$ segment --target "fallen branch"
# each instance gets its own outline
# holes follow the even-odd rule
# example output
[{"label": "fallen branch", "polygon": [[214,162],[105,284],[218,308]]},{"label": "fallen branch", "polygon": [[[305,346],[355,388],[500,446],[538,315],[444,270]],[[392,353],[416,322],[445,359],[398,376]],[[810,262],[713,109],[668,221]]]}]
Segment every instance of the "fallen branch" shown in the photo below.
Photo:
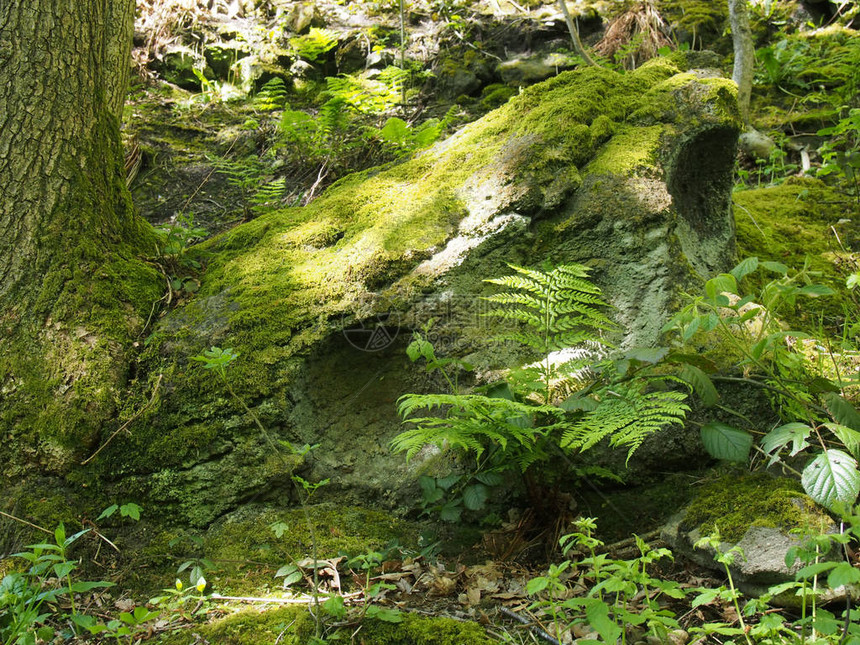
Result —
[{"label": "fallen branch", "polygon": [[[213,600],[231,601],[242,602],[268,604],[266,603],[283,604],[305,604],[313,601],[314,597],[309,595],[290,598],[241,597],[233,596],[224,596],[220,594],[212,594],[209,598]],[[345,602],[362,600],[364,595],[364,591],[360,591],[341,596]]]},{"label": "fallen branch", "polygon": [[124,430],[134,421],[138,418],[155,402],[163,374],[159,374],[159,375],[149,402],[115,431],[111,435],[92,455],[79,464],[84,466],[94,459],[120,432]]},{"label": "fallen branch", "polygon": [[10,514],[0,511],[0,515],[12,520],[36,529],[40,531],[44,532],[50,535],[55,535],[52,531]]},{"label": "fallen branch", "polygon": [[544,630],[533,623],[526,618],[505,607],[500,607],[499,611],[524,625],[528,626],[531,632],[536,635],[545,640],[553,645],[560,645],[559,641]]}]

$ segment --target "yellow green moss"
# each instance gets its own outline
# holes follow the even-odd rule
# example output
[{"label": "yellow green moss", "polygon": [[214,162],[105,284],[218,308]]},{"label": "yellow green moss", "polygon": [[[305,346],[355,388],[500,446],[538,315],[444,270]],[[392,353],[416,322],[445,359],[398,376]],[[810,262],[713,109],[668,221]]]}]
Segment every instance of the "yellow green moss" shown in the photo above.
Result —
[{"label": "yellow green moss", "polygon": [[623,174],[644,168],[651,168],[655,166],[656,156],[660,148],[661,136],[664,131],[664,126],[655,126],[634,128],[629,126],[624,128],[611,138],[607,144],[599,151],[597,156],[586,168],[587,172],[602,174],[606,173]]},{"label": "yellow green moss", "polygon": [[[314,621],[304,608],[287,607],[278,609],[259,610],[245,610],[212,623],[164,635],[157,641],[163,645],[189,645],[198,641],[198,635],[208,642],[224,645],[302,645],[308,642],[314,633]],[[493,642],[476,623],[458,621],[442,617],[433,618],[404,613],[402,623],[387,623],[373,619],[366,619],[361,623],[357,642],[378,645],[488,645]],[[348,639],[356,630],[357,626],[350,626],[339,631],[341,638]]]},{"label": "yellow green moss", "polygon": [[766,473],[728,475],[703,486],[687,510],[683,521],[686,526],[699,528],[705,536],[718,527],[722,539],[728,542],[738,542],[751,526],[778,528],[788,530],[799,527],[821,528],[821,522],[829,526],[830,520],[803,491],[799,482],[790,479],[773,477]]},{"label": "yellow green moss", "polygon": [[[844,293],[845,270],[842,265],[844,256],[841,245],[847,250],[856,249],[860,239],[860,230],[853,220],[854,207],[849,199],[837,190],[811,178],[791,178],[781,185],[735,192],[733,196],[738,252],[740,257],[756,256],[763,260],[777,261],[799,270],[807,262],[810,269],[820,273],[816,280]],[[804,308],[810,314],[823,311],[832,319],[842,317],[842,303],[837,296],[817,300],[806,299]],[[756,275],[750,276],[751,286],[773,277]]]}]

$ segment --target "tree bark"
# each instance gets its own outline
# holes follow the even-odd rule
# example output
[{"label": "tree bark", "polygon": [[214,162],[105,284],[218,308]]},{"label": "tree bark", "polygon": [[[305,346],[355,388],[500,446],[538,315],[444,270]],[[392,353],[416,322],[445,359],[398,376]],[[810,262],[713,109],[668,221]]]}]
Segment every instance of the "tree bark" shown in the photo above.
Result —
[{"label": "tree bark", "polygon": [[738,86],[738,104],[745,125],[749,127],[750,119],[750,101],[754,70],[754,46],[749,17],[749,9],[747,0],[729,0],[728,7],[733,40],[734,60],[732,79]]},{"label": "tree bark", "polygon": [[595,61],[588,53],[581,41],[577,24],[570,14],[565,0],[557,0],[563,15],[571,37],[571,40],[578,55],[590,66],[599,66]]},{"label": "tree bark", "polygon": [[124,382],[129,348],[159,292],[159,272],[139,259],[155,250],[151,228],[135,216],[125,182],[119,127],[129,72],[135,0],[7,0],[0,3],[0,436],[7,439],[23,436],[38,446],[78,443],[83,435],[94,441],[99,424],[115,412],[119,388]]}]

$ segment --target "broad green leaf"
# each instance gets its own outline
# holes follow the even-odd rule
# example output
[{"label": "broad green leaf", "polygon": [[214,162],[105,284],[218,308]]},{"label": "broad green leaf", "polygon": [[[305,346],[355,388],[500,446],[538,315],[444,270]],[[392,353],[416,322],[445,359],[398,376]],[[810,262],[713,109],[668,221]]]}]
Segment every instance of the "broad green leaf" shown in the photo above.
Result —
[{"label": "broad green leaf", "polygon": [[753,436],[746,432],[719,422],[709,422],[702,427],[701,432],[702,441],[707,452],[712,456],[718,459],[737,462],[744,462],[748,460],[753,441]]},{"label": "broad green leaf", "polygon": [[419,485],[422,491],[422,495],[426,501],[426,499],[434,495],[436,491],[440,490],[436,483],[435,478],[425,475],[421,475],[418,480]]},{"label": "broad green leaf", "polygon": [[621,629],[609,616],[609,608],[607,604],[603,603],[596,603],[589,606],[586,611],[586,618],[589,624],[601,637],[605,643],[616,643],[621,635]]},{"label": "broad green leaf", "polygon": [[486,503],[488,496],[488,490],[486,486],[480,483],[465,487],[463,491],[463,501],[464,505],[467,509],[475,511],[483,509]]},{"label": "broad green leaf", "polygon": [[860,456],[860,432],[846,426],[840,424],[826,423],[823,425],[832,432],[840,441],[847,450],[855,457]]},{"label": "broad green leaf", "polygon": [[689,364],[685,364],[678,375],[679,378],[690,384],[705,406],[710,407],[714,405],[719,400],[719,395],[710,378],[704,371],[693,365]]},{"label": "broad green leaf", "polygon": [[789,456],[794,456],[808,446],[806,439],[812,431],[812,428],[808,425],[796,422],[792,422],[773,429],[761,440],[761,446],[764,451],[771,455],[770,466],[778,461],[778,454],[780,450],[790,443],[793,445]]},{"label": "broad green leaf", "polygon": [[140,518],[140,513],[142,509],[140,506],[134,503],[128,503],[120,506],[120,512],[121,516],[125,517],[129,517],[137,522]]},{"label": "broad green leaf", "polygon": [[706,282],[705,289],[706,294],[709,299],[714,300],[721,294],[725,292],[736,294],[738,290],[737,281],[733,275],[729,274],[720,274]]},{"label": "broad green leaf", "polygon": [[835,567],[837,563],[830,561],[826,562],[817,562],[809,564],[798,570],[795,576],[795,581],[801,581],[805,579],[810,579],[826,571],[829,571]]},{"label": "broad green leaf", "polygon": [[753,272],[758,268],[759,262],[758,257],[748,257],[743,260],[730,271],[730,272],[738,282],[747,275]]},{"label": "broad green leaf", "polygon": [[860,571],[849,563],[844,561],[836,564],[828,576],[828,585],[832,590],[847,585],[857,585],[860,581]]},{"label": "broad green leaf", "polygon": [[832,449],[820,454],[807,465],[802,472],[801,483],[807,494],[815,501],[828,509],[833,510],[838,503],[853,505],[860,490],[860,474],[857,470],[856,463],[851,456],[839,450]]},{"label": "broad green leaf", "polygon": [[459,522],[462,512],[458,501],[451,501],[444,505],[439,512],[439,516],[442,521],[451,522]]},{"label": "broad green leaf", "polygon": [[828,296],[832,295],[836,292],[829,287],[823,285],[815,284],[805,286],[799,289],[798,294],[810,297]]},{"label": "broad green leaf", "polygon": [[696,317],[685,327],[683,331],[682,338],[685,342],[691,339],[699,328],[702,317]]},{"label": "broad green leaf", "polygon": [[529,580],[526,587],[526,591],[528,595],[535,595],[541,592],[546,589],[549,583],[549,579],[545,577],[537,577]]},{"label": "broad green leaf", "polygon": [[828,392],[822,396],[825,403],[826,408],[835,421],[844,426],[860,431],[860,415],[851,403],[850,403],[837,393],[833,392]]},{"label": "broad green leaf", "polygon": [[366,616],[371,618],[375,618],[382,621],[390,623],[399,623],[403,621],[402,611],[381,607],[377,605],[371,605],[367,607]]},{"label": "broad green leaf", "polygon": [[112,504],[112,505],[103,510],[101,514],[97,517],[96,522],[97,522],[103,519],[108,518],[114,514],[120,507],[116,504]]},{"label": "broad green leaf", "polygon": [[442,478],[438,478],[435,483],[441,488],[445,490],[449,489],[461,479],[461,476],[457,474],[453,474]]},{"label": "broad green leaf", "polygon": [[665,347],[656,347],[652,348],[646,347],[633,347],[624,354],[624,359],[635,360],[646,363],[655,364],[664,358],[669,353],[669,348]]},{"label": "broad green leaf", "polygon": [[499,486],[504,483],[505,479],[503,475],[498,472],[489,471],[475,474],[475,479],[479,481],[487,486],[492,487]]},{"label": "broad green leaf", "polygon": [[114,586],[115,583],[103,581],[95,581],[91,582],[87,581],[79,581],[73,583],[71,586],[71,591],[75,593],[82,593],[97,588],[108,588]]},{"label": "broad green leaf", "polygon": [[390,117],[380,131],[380,136],[387,141],[398,145],[410,142],[412,138],[412,131],[406,122],[399,118],[395,117]]},{"label": "broad green leaf", "polygon": [[781,263],[769,261],[765,261],[761,262],[761,266],[766,269],[773,272],[778,273],[782,275],[786,275],[789,270],[787,266]]}]

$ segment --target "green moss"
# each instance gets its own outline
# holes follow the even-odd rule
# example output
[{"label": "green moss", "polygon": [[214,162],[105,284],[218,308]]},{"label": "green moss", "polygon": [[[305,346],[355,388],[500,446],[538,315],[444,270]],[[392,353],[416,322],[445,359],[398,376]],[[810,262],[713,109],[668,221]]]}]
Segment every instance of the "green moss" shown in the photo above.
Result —
[{"label": "green moss", "polygon": [[[272,645],[277,642],[286,645],[300,645],[305,643],[313,636],[314,628],[313,620],[308,612],[301,608],[290,607],[263,611],[245,610],[221,620],[189,630],[167,634],[158,641],[164,645],[184,645],[194,643],[197,634],[210,642],[225,645]],[[476,623],[456,621],[448,618],[429,618],[403,613],[403,621],[399,623],[387,623],[372,619],[365,619],[361,624],[359,642],[377,645],[488,645],[493,642]],[[348,627],[340,631],[342,638],[346,638],[355,631],[355,627]]]},{"label": "green moss", "polygon": [[652,126],[635,128],[625,127],[609,140],[607,144],[601,148],[596,157],[587,167],[587,172],[600,174],[611,173],[623,175],[638,169],[654,167],[664,130],[663,126]]},{"label": "green moss", "polygon": [[[733,196],[739,257],[756,256],[763,260],[777,261],[799,270],[807,262],[810,269],[821,274],[815,279],[844,293],[844,279],[840,243],[847,249],[857,248],[860,243],[860,229],[852,219],[852,205],[841,193],[817,180],[808,178],[790,178],[784,184],[758,189],[735,192]],[[842,303],[838,296],[817,300],[806,299],[801,316],[806,316],[807,322],[814,322],[822,310],[831,322],[843,316]],[[750,277],[752,285],[761,286],[760,282],[775,276],[756,275]],[[838,241],[834,235],[834,229],[839,235]]]},{"label": "green moss", "polygon": [[718,527],[723,541],[738,542],[751,526],[778,528],[788,530],[799,527],[820,528],[822,521],[829,525],[830,520],[803,491],[799,482],[790,479],[773,477],[765,473],[728,475],[703,486],[696,498],[687,509],[683,524],[690,527],[698,527],[705,536]]},{"label": "green moss", "polygon": [[482,91],[481,106],[488,110],[497,108],[504,104],[511,98],[517,94],[517,89],[511,87],[503,84],[492,84],[485,87]]},{"label": "green moss", "polygon": [[[206,551],[211,557],[228,560],[252,559],[265,561],[279,566],[292,557],[298,559],[311,556],[311,538],[302,508],[295,508],[285,511],[268,510],[261,512],[250,510],[230,517],[213,527],[206,539]],[[394,540],[409,542],[416,538],[415,530],[409,524],[395,518],[390,513],[355,507],[345,507],[328,503],[308,506],[317,542],[317,552],[320,557],[334,557],[341,553],[355,555],[371,549],[379,549]],[[276,539],[269,526],[277,522],[283,522],[289,526],[288,532]]]},{"label": "green moss", "polygon": [[127,190],[117,121],[106,114],[93,130],[104,136],[94,137],[86,157],[101,162],[82,169],[78,158],[57,159],[58,173],[69,178],[63,197],[38,232],[38,253],[11,294],[0,305],[6,314],[0,322],[0,423],[7,439],[0,449],[0,459],[6,466],[4,475],[15,476],[34,464],[43,470],[62,472],[82,453],[95,448],[104,427],[122,406],[122,391],[126,384],[128,363],[154,303],[163,295],[164,283],[159,270],[140,259],[155,250],[155,238],[150,226],[135,216]]}]

